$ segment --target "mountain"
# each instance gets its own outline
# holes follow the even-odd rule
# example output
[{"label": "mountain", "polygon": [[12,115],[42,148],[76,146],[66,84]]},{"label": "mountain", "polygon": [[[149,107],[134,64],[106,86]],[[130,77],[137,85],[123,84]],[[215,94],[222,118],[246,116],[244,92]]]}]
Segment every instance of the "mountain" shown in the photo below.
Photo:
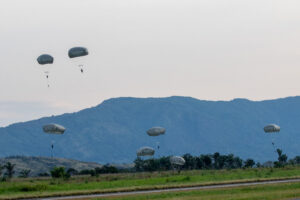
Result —
[{"label": "mountain", "polygon": [[101,168],[103,166],[101,165],[96,163],[88,162],[83,162],[75,160],[68,159],[62,158],[39,157],[18,156],[11,156],[13,157],[1,158],[0,159],[0,165],[4,165],[8,162],[15,164],[15,169],[14,167],[15,175],[18,176],[22,170],[30,170],[30,176],[36,176],[41,173],[46,173],[50,174],[50,170],[51,170],[56,166],[60,166],[65,167],[65,169],[73,168],[74,169],[78,171],[80,171],[86,169],[93,169],[97,167]]},{"label": "mountain", "polygon": [[[13,124],[7,127],[0,128],[0,158],[12,155],[41,156],[51,156],[50,144],[54,141],[54,156],[101,163],[131,163],[136,157],[136,150],[142,146],[156,146],[158,141],[160,146],[156,156],[169,155],[181,155],[187,152],[195,155],[218,152],[225,154],[232,153],[243,158],[252,158],[259,161],[276,160],[275,150],[271,143],[274,138],[275,147],[280,147],[290,158],[300,154],[300,149],[298,143],[300,136],[298,126],[300,122],[300,97],[291,97],[273,100],[259,101],[252,101],[245,99],[235,99],[231,101],[205,101],[187,97],[174,96],[166,98],[115,98],[107,100],[95,107],[89,108],[78,112],[43,118],[22,123]],[[67,127],[64,135],[49,135],[42,132],[42,126],[48,123],[57,123]],[[151,137],[146,134],[146,130],[154,126],[161,126],[166,128],[166,134],[156,137]],[[281,132],[276,134],[268,134],[263,131],[264,125],[274,123],[281,125]]]}]

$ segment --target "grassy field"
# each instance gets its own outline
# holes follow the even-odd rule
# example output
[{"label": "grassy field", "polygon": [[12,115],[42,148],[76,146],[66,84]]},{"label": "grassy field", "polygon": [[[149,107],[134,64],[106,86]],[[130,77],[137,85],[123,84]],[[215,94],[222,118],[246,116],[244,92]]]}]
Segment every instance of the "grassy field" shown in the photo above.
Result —
[{"label": "grassy field", "polygon": [[284,178],[300,177],[300,167],[288,167],[281,169],[270,169],[266,168],[262,169],[248,169],[226,170],[204,170],[182,171],[179,175],[172,172],[138,173],[118,174],[102,175],[98,177],[75,177],[68,180],[56,179],[13,179],[8,182],[0,182],[0,199],[6,199],[30,197],[41,197],[57,195],[85,194],[121,191],[131,191],[145,189],[165,188],[202,185],[233,182],[249,181]]},{"label": "grassy field", "polygon": [[158,199],[171,200],[169,199],[176,200],[196,200],[200,199],[205,200],[213,200],[217,199],[228,200],[262,200],[260,199],[269,200],[274,200],[291,199],[295,198],[300,197],[300,183],[287,183],[283,184],[260,185],[256,186],[249,186],[233,188],[215,189],[210,189],[193,191],[175,192],[161,193],[155,194],[139,195],[119,197],[107,198],[98,198],[96,199],[103,200],[107,199],[111,200],[115,199],[124,200],[145,200]]}]

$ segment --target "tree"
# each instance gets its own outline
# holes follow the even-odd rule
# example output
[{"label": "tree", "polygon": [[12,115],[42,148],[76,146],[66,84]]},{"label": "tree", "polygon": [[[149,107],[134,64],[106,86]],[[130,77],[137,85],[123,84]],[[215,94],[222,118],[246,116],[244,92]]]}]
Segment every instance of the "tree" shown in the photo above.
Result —
[{"label": "tree", "polygon": [[300,156],[298,156],[294,157],[294,158],[289,160],[288,163],[288,164],[293,165],[295,165],[300,164]]},{"label": "tree", "polygon": [[69,178],[70,176],[70,174],[66,173],[65,168],[63,167],[54,167],[50,172],[52,177],[55,178]]},{"label": "tree", "polygon": [[245,167],[248,168],[252,168],[255,164],[254,160],[252,159],[247,159],[244,164]]},{"label": "tree", "polygon": [[219,152],[215,152],[212,157],[213,157],[214,161],[214,164],[213,165],[215,169],[219,169],[220,168],[219,165],[219,161],[220,153]]},{"label": "tree", "polygon": [[281,155],[281,157],[279,159],[279,163],[280,161],[283,165],[286,164],[288,158],[286,154],[285,154]]},{"label": "tree", "polygon": [[23,178],[27,178],[29,175],[31,171],[30,169],[25,169],[21,170],[21,171],[19,175],[19,177]]},{"label": "tree", "polygon": [[162,157],[159,159],[159,166],[160,170],[170,170],[172,167],[170,161],[170,157],[164,157],[166,156]]},{"label": "tree", "polygon": [[159,164],[158,160],[154,159],[149,159],[144,161],[143,169],[146,171],[157,171],[155,170],[159,169]]},{"label": "tree", "polygon": [[259,162],[257,162],[256,165],[257,169],[258,168],[262,167],[261,163]]},{"label": "tree", "polygon": [[201,154],[200,159],[203,159],[204,168],[209,169],[211,169],[212,165],[212,160],[210,155],[202,155]]},{"label": "tree", "polygon": [[78,173],[78,171],[73,168],[69,168],[66,173],[70,175],[71,177],[73,175],[77,175]]},{"label": "tree", "polygon": [[9,178],[13,178],[12,177],[15,172],[14,170],[15,164],[13,164],[9,162],[7,162],[4,166],[6,170],[6,171],[5,175]]},{"label": "tree", "polygon": [[143,171],[143,160],[139,157],[135,159],[134,162],[135,166],[135,170],[138,172]]},{"label": "tree", "polygon": [[108,164],[107,164],[102,167],[101,168],[97,167],[95,169],[95,173],[98,174],[114,173],[118,173],[118,169],[115,167]]},{"label": "tree", "polygon": [[91,169],[84,169],[80,171],[79,174],[82,175],[88,175],[95,176],[95,170]]},{"label": "tree", "polygon": [[46,172],[41,172],[43,173],[39,173],[38,176],[41,177],[49,177],[50,175]]},{"label": "tree", "polygon": [[220,155],[218,159],[218,169],[223,169],[226,164],[227,160],[227,157],[229,156],[224,155]]},{"label": "tree", "polygon": [[196,157],[196,168],[199,169],[203,169],[204,167],[204,165],[203,156],[199,156],[201,157]]},{"label": "tree", "polygon": [[2,175],[2,171],[4,168],[4,166],[0,165],[0,177]]},{"label": "tree", "polygon": [[296,156],[294,159],[296,164],[300,164],[300,156]]},{"label": "tree", "polygon": [[274,162],[274,166],[277,167],[284,167],[284,166],[286,163],[288,158],[286,154],[283,154],[281,149],[278,148],[276,151],[278,155],[278,162]]},{"label": "tree", "polygon": [[234,157],[233,162],[233,168],[241,168],[243,164],[243,160],[242,159],[238,157]]},{"label": "tree", "polygon": [[226,159],[225,166],[228,170],[229,169],[235,168],[234,165],[234,155],[232,154],[230,154],[226,156]]},{"label": "tree", "polygon": [[184,161],[185,159],[185,165],[184,163],[183,168],[188,169],[194,169],[196,165],[196,159],[190,154],[185,154],[184,156],[183,154]]}]

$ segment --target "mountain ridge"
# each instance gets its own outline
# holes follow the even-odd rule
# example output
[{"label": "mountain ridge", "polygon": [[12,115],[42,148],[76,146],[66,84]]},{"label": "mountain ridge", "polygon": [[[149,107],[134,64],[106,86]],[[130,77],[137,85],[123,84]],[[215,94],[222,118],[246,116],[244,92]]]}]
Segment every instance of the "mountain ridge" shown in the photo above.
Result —
[{"label": "mountain ridge", "polygon": [[272,99],[257,100],[253,100],[245,98],[236,98],[229,100],[207,100],[199,99],[194,97],[186,96],[180,96],[174,95],[176,96],[160,97],[129,97],[131,96],[125,97],[115,97],[104,100],[100,103],[94,106],[82,109],[78,111],[71,112],[67,112],[62,114],[47,116],[42,117],[35,119],[30,120],[21,122],[17,122],[1,127],[0,125],[0,129],[9,127],[16,124],[20,124],[45,118],[61,116],[61,115],[65,115],[72,114],[84,111],[85,110],[95,108],[107,102],[113,101],[116,99],[120,100],[121,99],[159,99],[178,98],[184,98],[191,99],[199,101],[208,102],[228,102],[239,101],[258,102],[269,102],[273,101],[280,100],[295,98],[300,98],[300,96],[293,96],[283,97]]},{"label": "mountain ridge", "polygon": [[[42,118],[25,122],[16,123],[0,129],[0,156],[18,155],[39,156],[49,156],[50,150],[49,146],[53,139],[55,148],[54,152],[56,156],[86,161],[92,161],[102,163],[110,162],[119,163],[125,162],[129,163],[133,161],[136,149],[144,145],[155,147],[159,141],[161,148],[155,156],[182,154],[187,153],[195,154],[220,152],[221,153],[232,153],[243,158],[251,157],[257,160],[264,161],[276,158],[269,135],[263,133],[263,126],[269,123],[278,123],[282,128],[282,132],[274,136],[279,143],[275,142],[291,157],[300,154],[296,142],[300,138],[297,133],[297,124],[300,120],[300,97],[296,96],[269,100],[255,101],[239,98],[228,101],[215,101],[201,100],[190,97],[173,96],[161,98],[142,98],[128,97],[112,98],[104,101],[96,106],[76,112]],[[64,125],[67,129],[65,135],[56,137],[44,134],[40,127],[47,123],[56,123]],[[167,128],[166,135],[155,138],[147,136],[146,130],[154,126],[162,126]]]}]

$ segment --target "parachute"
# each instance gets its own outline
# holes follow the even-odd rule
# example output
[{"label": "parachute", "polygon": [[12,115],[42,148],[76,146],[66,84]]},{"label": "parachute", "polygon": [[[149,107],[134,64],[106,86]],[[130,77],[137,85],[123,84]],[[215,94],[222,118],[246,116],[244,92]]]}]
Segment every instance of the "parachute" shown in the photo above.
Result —
[{"label": "parachute", "polygon": [[47,54],[43,54],[41,55],[37,58],[37,62],[41,65],[48,64],[53,64],[54,60],[54,59],[51,55]]},{"label": "parachute", "polygon": [[43,130],[45,133],[52,134],[63,134],[65,132],[65,128],[63,126],[56,124],[48,124],[43,126]]},{"label": "parachute", "polygon": [[264,131],[267,133],[271,133],[280,132],[280,127],[278,125],[274,124],[270,124],[264,127]]},{"label": "parachute", "polygon": [[[47,54],[43,54],[41,55],[37,58],[37,62],[41,65],[53,64],[54,60],[54,59],[51,55]],[[49,88],[49,84],[48,80],[50,71],[49,71],[48,67],[42,67],[44,68],[44,72],[46,76],[47,80],[47,84]]]},{"label": "parachute", "polygon": [[151,136],[157,136],[165,134],[166,131],[165,128],[159,127],[152,127],[154,128],[150,128],[147,132],[148,135]]},{"label": "parachute", "polygon": [[[65,132],[66,129],[62,126],[57,124],[48,124],[43,126],[43,131],[48,134],[61,135]],[[51,157],[53,157],[54,142],[52,139],[51,146]]]},{"label": "parachute", "polygon": [[274,148],[275,149],[276,149],[275,145],[274,138],[273,134],[277,132],[280,132],[280,126],[279,126],[275,124],[270,124],[264,127],[264,132],[267,133],[272,133],[271,136],[272,134],[271,138],[272,136],[272,144]]},{"label": "parachute", "polygon": [[155,150],[153,148],[149,147],[144,147],[140,148],[137,152],[137,156],[153,156],[155,152]]},{"label": "parachute", "polygon": [[185,164],[185,159],[183,157],[177,156],[172,156],[170,159],[171,164],[173,165],[177,165],[181,166]]},{"label": "parachute", "polygon": [[[70,59],[79,57],[86,56],[89,54],[87,48],[83,47],[74,47],[70,49],[69,48],[68,55]],[[79,66],[81,73],[83,73],[83,64],[79,64],[78,66]]]},{"label": "parachute", "polygon": [[[146,133],[150,136],[157,136],[165,134],[166,130],[165,128],[161,127],[153,127],[146,131]],[[161,149],[160,148],[160,144],[159,141],[156,141],[157,150]],[[158,155],[159,157],[159,154]]]}]

